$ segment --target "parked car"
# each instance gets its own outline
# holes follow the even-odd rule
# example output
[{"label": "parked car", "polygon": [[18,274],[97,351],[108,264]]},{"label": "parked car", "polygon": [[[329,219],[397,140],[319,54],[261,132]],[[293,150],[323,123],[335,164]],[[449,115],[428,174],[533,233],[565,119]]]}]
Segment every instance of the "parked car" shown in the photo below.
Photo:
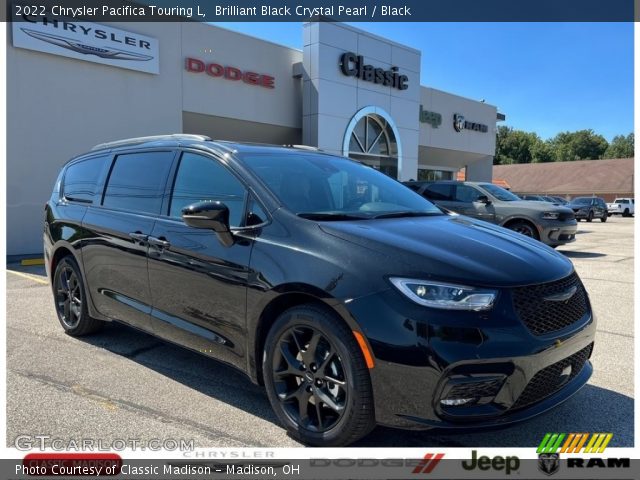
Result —
[{"label": "parked car", "polygon": [[572,210],[544,202],[522,200],[517,196],[503,188],[490,183],[443,181],[441,182],[409,182],[405,184],[437,205],[461,214],[494,223],[535,239],[554,247],[574,241],[577,228],[577,224]]},{"label": "parked car", "polygon": [[[522,200],[533,201],[537,201],[550,202],[550,200],[544,196],[542,195],[524,194],[520,194],[518,195]],[[552,201],[551,199],[551,203],[554,203],[553,199]]]},{"label": "parked car", "polygon": [[619,214],[624,217],[633,216],[635,208],[634,207],[634,198],[616,198],[613,203],[608,203],[607,208],[609,216]]},{"label": "parked car", "polygon": [[[596,324],[586,291],[570,260],[536,241],[503,228],[463,216],[445,214],[433,204],[382,173],[355,161],[306,149],[210,141],[207,137],[180,135],[135,139],[103,144],[64,165],[45,208],[44,239],[45,262],[59,322],[66,333],[75,337],[95,332],[107,321],[120,321],[238,368],[264,387],[277,417],[295,439],[316,446],[344,446],[368,433],[376,423],[402,428],[487,427],[528,419],[568,399],[589,380]],[[484,199],[504,197],[501,190]]]},{"label": "parked car", "polygon": [[555,201],[555,203],[559,204],[560,205],[567,205],[569,202],[564,198],[560,196],[546,196],[549,198]]},{"label": "parked car", "polygon": [[601,222],[606,222],[608,217],[608,210],[607,205],[602,198],[596,197],[577,197],[572,199],[567,206],[574,211],[576,219],[579,221],[583,219],[591,223],[594,218],[599,218]]},{"label": "parked car", "polygon": [[517,194],[521,199],[529,201],[540,201],[547,202],[558,205],[566,205],[568,202],[560,197],[545,195],[521,194]]}]

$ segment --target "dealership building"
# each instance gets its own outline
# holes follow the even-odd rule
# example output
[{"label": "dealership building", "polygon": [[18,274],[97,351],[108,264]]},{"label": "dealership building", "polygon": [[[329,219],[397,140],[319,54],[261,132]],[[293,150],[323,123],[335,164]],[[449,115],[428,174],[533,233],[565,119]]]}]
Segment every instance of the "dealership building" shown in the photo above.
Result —
[{"label": "dealership building", "polygon": [[31,255],[41,251],[43,207],[60,167],[70,158],[104,142],[123,138],[181,132],[203,134],[216,139],[315,146],[325,151],[359,159],[402,181],[413,179],[450,179],[463,167],[469,180],[491,181],[497,121],[504,119],[494,106],[421,85],[421,51],[341,23],[309,22],[302,27],[303,47],[302,51],[214,26],[192,22],[172,23],[117,23],[101,24],[42,17],[12,23],[7,40],[7,255]]}]

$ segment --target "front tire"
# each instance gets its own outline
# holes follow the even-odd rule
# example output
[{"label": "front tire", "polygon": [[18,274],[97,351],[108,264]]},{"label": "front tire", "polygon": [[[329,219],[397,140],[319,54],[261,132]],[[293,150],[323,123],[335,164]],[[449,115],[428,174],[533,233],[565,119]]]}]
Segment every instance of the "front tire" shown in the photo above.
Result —
[{"label": "front tire", "polygon": [[67,255],[58,262],[53,278],[53,289],[56,312],[61,325],[67,334],[74,336],[81,336],[90,334],[95,332],[103,326],[103,322],[88,316],[86,291],[80,269],[74,258]]},{"label": "front tire", "polygon": [[602,221],[603,223],[607,221],[608,217],[608,215],[607,214],[603,214],[603,215],[600,219],[601,223]]},{"label": "front tire", "polygon": [[540,240],[539,235],[535,227],[527,222],[523,221],[516,221],[516,222],[509,224],[507,228],[534,239],[536,240]]},{"label": "front tire", "polygon": [[303,443],[314,446],[345,446],[368,434],[375,425],[373,396],[369,372],[359,346],[353,334],[342,321],[323,308],[311,304],[289,309],[279,316],[266,337],[263,359],[263,368],[265,384],[268,396],[275,413],[293,438]]},{"label": "front tire", "polygon": [[591,211],[588,213],[587,222],[592,222],[594,216],[593,211]]}]

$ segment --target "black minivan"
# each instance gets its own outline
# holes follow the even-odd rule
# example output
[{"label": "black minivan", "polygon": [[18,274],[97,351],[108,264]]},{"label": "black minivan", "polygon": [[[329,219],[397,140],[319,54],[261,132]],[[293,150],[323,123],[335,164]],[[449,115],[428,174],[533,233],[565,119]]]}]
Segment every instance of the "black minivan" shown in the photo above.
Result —
[{"label": "black minivan", "polygon": [[509,230],[463,216],[447,214],[400,183],[361,163],[306,148],[230,143],[193,135],[170,135],[126,140],[99,145],[64,165],[45,210],[44,251],[59,320],[66,333],[77,336],[95,332],[106,321],[119,321],[245,371],[252,381],[264,385],[277,416],[293,437],[309,445],[338,446],[354,442],[379,424],[405,428],[492,426],[523,420],[550,409],[575,393],[590,379],[595,323],[587,293],[570,261],[547,246]]}]

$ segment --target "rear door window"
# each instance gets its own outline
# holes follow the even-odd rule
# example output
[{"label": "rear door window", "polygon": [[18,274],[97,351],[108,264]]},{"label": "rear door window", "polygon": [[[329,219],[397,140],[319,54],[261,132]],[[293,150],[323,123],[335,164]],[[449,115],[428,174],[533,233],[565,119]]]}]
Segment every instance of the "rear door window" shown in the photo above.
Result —
[{"label": "rear door window", "polygon": [[453,185],[449,184],[432,184],[427,186],[422,195],[429,199],[436,200],[449,201],[453,200]]},{"label": "rear door window", "polygon": [[79,161],[68,166],[64,175],[63,188],[63,195],[66,200],[90,204],[95,202],[101,192],[97,192],[101,181],[103,173],[111,156],[99,156]]},{"label": "rear door window", "polygon": [[161,213],[166,183],[175,153],[171,151],[154,151],[118,155],[112,168],[105,191],[103,202],[103,207],[122,209],[133,212],[157,215]]}]

